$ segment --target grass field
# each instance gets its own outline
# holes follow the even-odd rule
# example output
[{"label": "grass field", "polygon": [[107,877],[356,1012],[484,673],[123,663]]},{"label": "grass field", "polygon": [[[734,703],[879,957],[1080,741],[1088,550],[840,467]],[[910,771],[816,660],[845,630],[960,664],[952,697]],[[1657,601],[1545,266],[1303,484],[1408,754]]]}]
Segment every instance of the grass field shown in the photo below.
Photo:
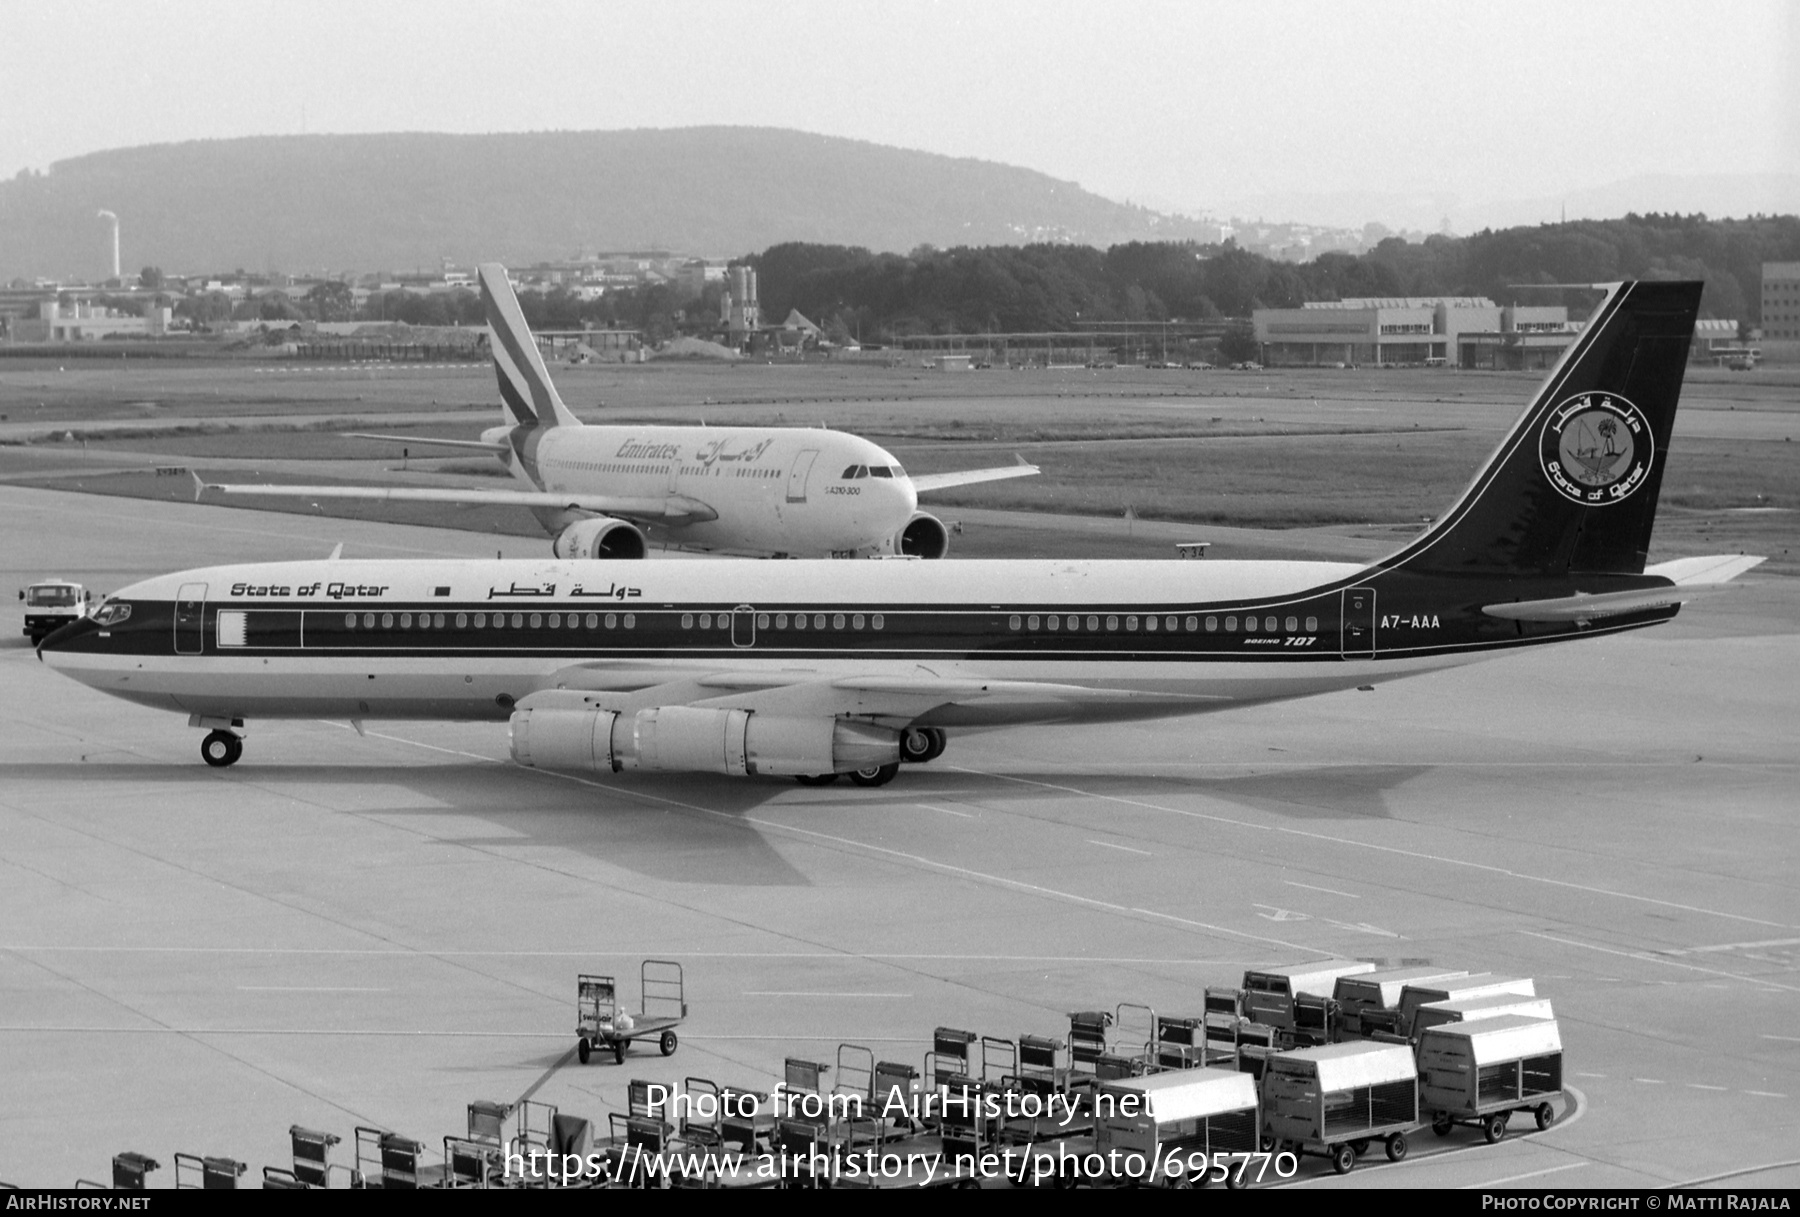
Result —
[{"label": "grass field", "polygon": [[[559,368],[553,372],[566,400],[590,421],[832,426],[856,431],[888,447],[916,474],[1009,462],[1014,451],[1042,467],[1043,476],[933,494],[924,505],[942,513],[968,508],[1159,520],[1265,529],[1367,523],[1411,528],[1443,509],[1466,483],[1537,383],[1536,375],[1412,371],[1308,370],[1243,373],[1122,369],[950,374],[866,365],[654,365]],[[129,366],[8,361],[0,368],[0,438],[27,448],[0,447],[0,478],[102,493],[177,498],[191,496],[191,481],[155,476],[153,466],[189,466],[239,480],[257,460],[317,462],[317,472],[271,474],[271,480],[486,483],[494,471],[478,458],[416,448],[401,470],[401,445],[344,439],[345,429],[470,438],[499,420],[490,372],[484,367],[420,368],[401,365],[305,370],[298,366],[160,361]],[[1770,571],[1800,574],[1800,451],[1792,443],[1688,439],[1671,450],[1656,543],[1659,556],[1744,550],[1771,555]],[[1800,374],[1693,370],[1683,409],[1800,414]],[[513,509],[330,502],[324,513],[536,536],[536,521]],[[1166,543],[1067,535],[1045,541],[1034,530],[1029,550],[1168,553]],[[992,528],[958,542],[959,555],[1007,552]]]}]

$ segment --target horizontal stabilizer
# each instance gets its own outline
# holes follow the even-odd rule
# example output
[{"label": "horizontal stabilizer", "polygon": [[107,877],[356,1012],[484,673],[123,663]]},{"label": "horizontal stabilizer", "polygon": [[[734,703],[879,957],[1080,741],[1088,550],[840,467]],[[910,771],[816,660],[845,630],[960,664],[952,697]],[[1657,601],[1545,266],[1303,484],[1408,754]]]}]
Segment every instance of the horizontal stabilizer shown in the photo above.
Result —
[{"label": "horizontal stabilizer", "polygon": [[[1737,590],[1737,586],[1726,581],[1764,559],[1749,557],[1744,565],[1732,569],[1723,579],[1681,582],[1671,586],[1488,605],[1482,608],[1483,614],[1501,619],[1545,623],[1580,624],[1616,616],[1676,606],[1708,595]],[[1715,563],[1715,569],[1729,569],[1729,564],[1720,567],[1721,559],[1689,559],[1682,562]],[[1654,568],[1646,573],[1667,575],[1663,569]]]},{"label": "horizontal stabilizer", "polygon": [[1764,562],[1764,556],[1741,555],[1716,555],[1678,559],[1647,567],[1644,573],[1669,579],[1678,586],[1724,584]]},{"label": "horizontal stabilizer", "polygon": [[1017,465],[939,474],[913,475],[911,480],[916,492],[921,493],[963,485],[1035,475],[1040,472],[1039,468],[1024,462],[1022,457]]},{"label": "horizontal stabilizer", "polygon": [[351,499],[399,502],[438,502],[499,505],[586,511],[615,517],[671,523],[701,522],[718,518],[716,512],[705,504],[682,496],[650,497],[609,496],[601,494],[445,488],[389,488],[358,486],[236,485],[202,483],[196,474],[196,499],[205,491],[234,495]]},{"label": "horizontal stabilizer", "polygon": [[478,440],[461,440],[433,437],[388,435],[369,433],[342,433],[345,438],[385,441],[409,445],[420,445],[472,449],[501,454],[509,452],[510,448],[507,444]]}]

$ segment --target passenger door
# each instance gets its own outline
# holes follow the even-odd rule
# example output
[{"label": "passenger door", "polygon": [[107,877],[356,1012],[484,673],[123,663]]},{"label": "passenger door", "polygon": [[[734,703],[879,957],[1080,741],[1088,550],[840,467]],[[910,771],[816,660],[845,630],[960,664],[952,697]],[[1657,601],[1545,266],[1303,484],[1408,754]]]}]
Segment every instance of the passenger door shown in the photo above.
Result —
[{"label": "passenger door", "polygon": [[733,646],[743,648],[753,646],[755,641],[756,627],[756,616],[754,608],[747,605],[740,605],[732,612],[731,627],[731,638]]},{"label": "passenger door", "polygon": [[207,583],[188,583],[180,586],[175,609],[174,627],[174,641],[175,653],[183,655],[197,655],[202,653],[204,645],[204,620]]},{"label": "passenger door", "polygon": [[790,472],[787,485],[786,502],[802,504],[807,501],[806,490],[811,468],[819,454],[819,450],[809,449],[799,453]]}]

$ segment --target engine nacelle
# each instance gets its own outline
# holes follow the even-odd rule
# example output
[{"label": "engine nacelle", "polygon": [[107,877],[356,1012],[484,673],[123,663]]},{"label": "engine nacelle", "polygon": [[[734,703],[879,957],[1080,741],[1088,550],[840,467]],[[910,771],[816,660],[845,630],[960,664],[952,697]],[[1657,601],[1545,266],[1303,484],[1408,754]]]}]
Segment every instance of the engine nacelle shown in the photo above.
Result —
[{"label": "engine nacelle", "polygon": [[854,771],[897,762],[900,757],[898,732],[842,719],[774,716],[745,711],[675,706],[621,713],[604,709],[533,706],[516,709],[510,720],[512,759],[528,767],[616,772],[625,769],[733,774],[813,775]]},{"label": "engine nacelle", "polygon": [[556,557],[566,559],[644,559],[647,555],[647,541],[642,531],[632,523],[608,517],[596,517],[578,521],[563,529],[553,540],[553,551]]},{"label": "engine nacelle", "polygon": [[894,554],[925,559],[939,559],[946,556],[949,548],[949,531],[939,519],[929,513],[921,511],[915,513],[893,539],[892,546]]}]

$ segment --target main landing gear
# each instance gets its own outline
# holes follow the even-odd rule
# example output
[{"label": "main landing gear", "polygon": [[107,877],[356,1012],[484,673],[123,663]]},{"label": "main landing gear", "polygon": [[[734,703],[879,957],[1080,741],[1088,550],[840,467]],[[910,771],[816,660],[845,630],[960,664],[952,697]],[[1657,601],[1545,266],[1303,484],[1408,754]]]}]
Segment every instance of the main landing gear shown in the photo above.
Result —
[{"label": "main landing gear", "polygon": [[[932,727],[913,727],[902,732],[899,743],[900,761],[907,763],[925,763],[936,759],[946,750],[947,738],[943,729]],[[853,771],[848,775],[854,784],[865,787],[880,787],[893,780],[901,767],[897,762]],[[824,786],[836,781],[839,775],[835,772],[813,775],[796,775],[796,781],[802,785],[812,787]]]},{"label": "main landing gear", "polygon": [[203,760],[210,766],[219,768],[231,766],[241,758],[243,750],[243,738],[231,732],[221,729],[214,729],[203,738],[200,749]]},{"label": "main landing gear", "polygon": [[910,763],[925,763],[934,760],[944,752],[947,745],[946,733],[940,728],[928,727],[913,727],[903,732],[900,741],[901,760]]}]

